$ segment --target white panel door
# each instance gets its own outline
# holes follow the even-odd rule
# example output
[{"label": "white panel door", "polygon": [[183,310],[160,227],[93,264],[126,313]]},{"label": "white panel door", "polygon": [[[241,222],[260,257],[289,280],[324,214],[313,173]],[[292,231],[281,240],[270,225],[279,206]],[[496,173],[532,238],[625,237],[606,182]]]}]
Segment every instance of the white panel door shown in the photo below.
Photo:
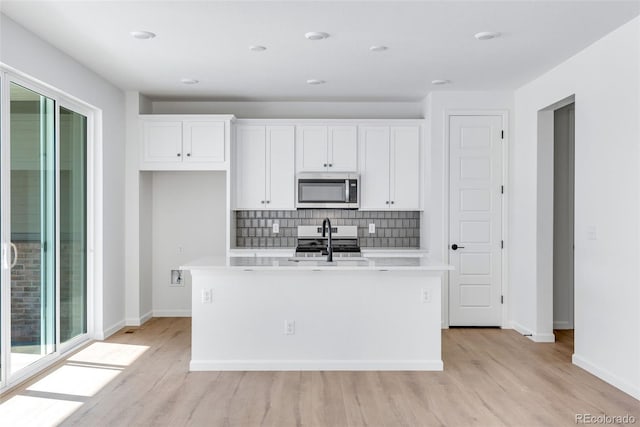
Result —
[{"label": "white panel door", "polygon": [[266,209],[295,210],[295,171],[294,164],[295,160],[294,156],[295,134],[293,126],[266,126],[267,149],[266,156]]},{"label": "white panel door", "polygon": [[358,167],[357,144],[357,126],[330,126],[328,129],[328,147],[329,151],[328,160],[328,170],[338,172],[357,172]]},{"label": "white panel door", "polygon": [[389,158],[390,154],[390,138],[389,127],[385,126],[364,126],[360,128],[360,165],[361,187],[360,194],[361,198],[360,205],[360,209],[374,210],[388,209],[390,205],[389,188],[390,162]]},{"label": "white panel door", "polygon": [[402,127],[391,127],[391,154],[390,165],[391,169],[390,174],[390,208],[396,210],[420,210],[420,128],[416,126],[404,126]]},{"label": "white panel door", "polygon": [[225,162],[225,123],[221,121],[184,121],[183,126],[183,155],[185,161],[194,162]]},{"label": "white panel door", "polygon": [[328,151],[327,126],[300,126],[297,128],[296,149],[296,163],[298,172],[325,172],[328,168]]},{"label": "white panel door", "polygon": [[266,171],[265,167],[266,151],[265,126],[238,126],[236,134],[236,153],[237,157],[236,168],[236,209],[264,209],[266,202],[265,194],[266,190],[265,184]]},{"label": "white panel door", "polygon": [[182,140],[183,134],[181,121],[143,121],[143,145],[142,162],[180,162],[182,158]]},{"label": "white panel door", "polygon": [[450,132],[450,211],[449,246],[450,262],[456,269],[449,273],[449,322],[451,326],[501,326],[501,273],[502,251],[501,247],[502,179],[502,149],[501,144],[502,116],[451,116],[449,124]]}]

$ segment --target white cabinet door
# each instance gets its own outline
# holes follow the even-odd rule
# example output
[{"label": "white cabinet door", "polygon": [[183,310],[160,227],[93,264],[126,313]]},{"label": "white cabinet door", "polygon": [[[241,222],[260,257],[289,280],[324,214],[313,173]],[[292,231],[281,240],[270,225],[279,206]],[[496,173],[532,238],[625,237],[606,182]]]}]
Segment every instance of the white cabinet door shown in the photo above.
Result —
[{"label": "white cabinet door", "polygon": [[185,121],[183,124],[183,157],[184,161],[195,162],[225,162],[225,123],[221,121]]},{"label": "white cabinet door", "polygon": [[360,128],[360,165],[361,187],[360,193],[361,199],[360,204],[360,208],[364,210],[375,210],[388,209],[390,203],[389,192],[389,168],[390,164],[389,159],[390,151],[389,126],[366,126]]},{"label": "white cabinet door", "polygon": [[328,129],[328,147],[329,151],[328,158],[329,171],[342,172],[357,172],[358,168],[357,141],[357,126],[330,126]]},{"label": "white cabinet door", "polygon": [[401,127],[391,127],[390,186],[390,208],[394,210],[420,210],[420,128],[416,126],[403,126]]},{"label": "white cabinet door", "polygon": [[266,126],[266,135],[267,146],[266,155],[266,209],[292,210],[295,209],[295,167],[294,169],[295,161],[294,153],[295,143],[295,134],[293,126]]},{"label": "white cabinet door", "polygon": [[182,154],[182,121],[157,121],[143,121],[143,145],[142,162],[180,162]]},{"label": "white cabinet door", "polygon": [[328,157],[327,126],[300,126],[297,128],[296,149],[296,163],[298,172],[322,172],[327,170],[328,166]]},{"label": "white cabinet door", "polygon": [[265,176],[266,172],[265,165],[266,151],[265,126],[238,126],[237,130],[236,139],[237,160],[236,165],[236,208],[241,209],[264,209],[266,203],[265,196]]}]

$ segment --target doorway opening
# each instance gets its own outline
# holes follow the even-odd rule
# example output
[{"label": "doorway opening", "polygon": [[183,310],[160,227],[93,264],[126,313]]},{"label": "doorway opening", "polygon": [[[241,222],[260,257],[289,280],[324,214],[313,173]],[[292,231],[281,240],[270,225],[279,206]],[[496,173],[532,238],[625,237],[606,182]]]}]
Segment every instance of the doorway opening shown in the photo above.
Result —
[{"label": "doorway opening", "polygon": [[575,102],[554,110],[554,166],[553,237],[553,324],[554,334],[558,342],[573,346],[574,312],[574,216],[575,160]]}]

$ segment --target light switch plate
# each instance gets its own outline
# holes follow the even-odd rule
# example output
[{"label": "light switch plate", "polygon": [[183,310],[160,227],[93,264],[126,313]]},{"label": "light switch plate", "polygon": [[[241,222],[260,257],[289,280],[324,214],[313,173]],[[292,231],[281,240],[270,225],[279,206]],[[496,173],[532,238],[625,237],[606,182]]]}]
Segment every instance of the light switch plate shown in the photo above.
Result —
[{"label": "light switch plate", "polygon": [[368,227],[369,227],[369,233],[371,234],[375,234],[375,223],[370,223]]},{"label": "light switch plate", "polygon": [[273,223],[272,228],[272,232],[275,234],[279,233],[279,223]]}]

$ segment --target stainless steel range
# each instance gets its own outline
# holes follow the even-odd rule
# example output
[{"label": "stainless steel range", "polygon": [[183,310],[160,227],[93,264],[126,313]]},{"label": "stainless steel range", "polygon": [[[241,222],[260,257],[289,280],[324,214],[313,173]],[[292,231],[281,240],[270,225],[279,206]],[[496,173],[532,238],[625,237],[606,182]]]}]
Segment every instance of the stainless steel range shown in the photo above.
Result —
[{"label": "stainless steel range", "polygon": [[[327,256],[328,237],[322,237],[322,226],[297,226],[298,242],[295,255],[297,257],[318,257]],[[361,257],[361,252],[358,243],[357,226],[333,226],[331,230],[332,232],[332,239],[333,253],[334,257]]]}]

